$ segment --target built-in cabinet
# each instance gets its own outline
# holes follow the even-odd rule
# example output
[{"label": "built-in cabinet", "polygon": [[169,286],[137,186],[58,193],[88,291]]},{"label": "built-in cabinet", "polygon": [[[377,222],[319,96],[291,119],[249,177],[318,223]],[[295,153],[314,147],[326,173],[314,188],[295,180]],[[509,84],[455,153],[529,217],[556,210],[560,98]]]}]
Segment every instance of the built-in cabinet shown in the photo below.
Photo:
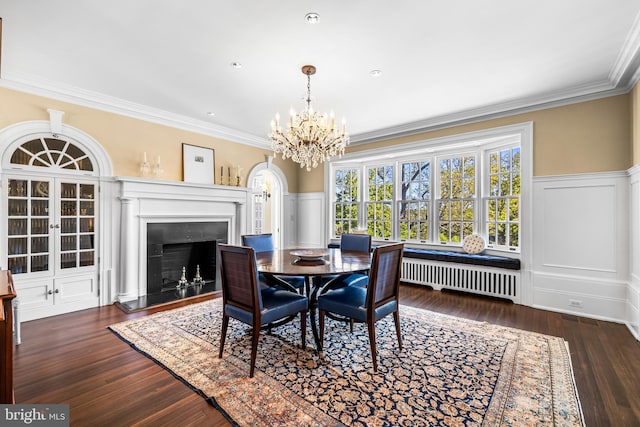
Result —
[{"label": "built-in cabinet", "polygon": [[3,178],[3,185],[6,190],[6,240],[7,268],[13,273],[20,296],[21,320],[47,316],[98,305],[97,254],[96,222],[98,185],[95,181],[64,177],[10,176]]}]

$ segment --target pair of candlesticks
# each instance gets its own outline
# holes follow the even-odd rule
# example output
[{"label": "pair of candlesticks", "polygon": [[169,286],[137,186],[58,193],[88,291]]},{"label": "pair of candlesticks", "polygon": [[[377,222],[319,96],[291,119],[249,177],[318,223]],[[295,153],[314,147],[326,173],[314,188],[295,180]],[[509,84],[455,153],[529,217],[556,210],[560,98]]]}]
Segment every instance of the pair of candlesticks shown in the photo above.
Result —
[{"label": "pair of candlesticks", "polygon": [[182,275],[179,281],[178,282],[177,288],[184,288],[192,284],[195,286],[201,285],[205,282],[204,281],[200,274],[200,269],[198,264],[196,270],[196,275],[195,275],[192,283],[189,283],[189,282],[186,276],[186,267],[182,266]]},{"label": "pair of candlesticks", "polygon": [[[235,169],[235,183],[234,185],[234,180],[232,179],[231,172],[231,167],[227,167],[227,183],[226,185],[233,186],[231,185],[240,186],[240,182],[241,178],[240,173],[243,170],[238,166],[237,166],[233,169]],[[221,185],[225,185],[224,183],[224,168],[222,165],[220,168],[220,180],[219,184]]]},{"label": "pair of candlesticks", "polygon": [[159,154],[157,157],[157,161],[154,165],[150,165],[150,164],[147,160],[147,154],[145,151],[143,155],[143,160],[140,165],[140,171],[143,176],[147,176],[151,171],[154,175],[158,176],[164,172],[164,170],[161,166],[161,160]]}]

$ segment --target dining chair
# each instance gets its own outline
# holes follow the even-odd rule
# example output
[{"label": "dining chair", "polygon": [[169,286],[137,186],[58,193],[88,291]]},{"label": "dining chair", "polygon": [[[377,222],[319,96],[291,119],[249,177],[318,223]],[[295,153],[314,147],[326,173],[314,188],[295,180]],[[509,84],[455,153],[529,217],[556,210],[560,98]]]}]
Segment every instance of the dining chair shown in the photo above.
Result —
[{"label": "dining chair", "polygon": [[357,234],[345,233],[341,235],[340,249],[344,251],[352,251],[365,252],[369,253],[371,250],[371,244],[372,240],[370,235],[366,234]]},{"label": "dining chair", "polygon": [[308,298],[295,292],[277,288],[272,288],[261,289],[258,280],[258,275],[254,248],[248,247],[219,244],[221,282],[223,301],[223,317],[219,353],[219,358],[222,358],[229,321],[229,317],[252,326],[252,341],[249,377],[253,377],[261,328],[292,315],[291,320],[300,312],[300,317],[302,348],[306,347],[306,321],[308,306]]},{"label": "dining chair", "polygon": [[[278,286],[290,289],[292,287],[300,293],[304,293],[305,283],[305,278],[302,276],[277,276],[261,273],[259,275],[260,281],[267,286]],[[271,251],[275,249],[272,233],[264,233],[262,234],[250,234],[241,236],[243,246],[252,247],[257,252]]]},{"label": "dining chair", "polygon": [[[325,292],[331,289],[334,289],[349,285],[362,286],[366,286],[367,275],[365,271],[361,273],[354,273],[338,276],[327,276],[322,279],[323,286],[325,286]],[[341,251],[363,252],[370,253],[372,241],[371,236],[367,234],[354,234],[346,233],[341,235],[340,248]]]},{"label": "dining chair", "polygon": [[375,333],[375,323],[389,314],[393,314],[399,349],[402,350],[402,342],[400,329],[399,306],[399,284],[401,275],[403,244],[392,244],[376,247],[373,252],[373,257],[366,287],[352,286],[347,286],[330,291],[318,297],[320,339],[321,347],[324,339],[325,317],[329,312],[353,319],[358,322],[364,322],[367,326],[374,371],[377,372],[377,355]]}]

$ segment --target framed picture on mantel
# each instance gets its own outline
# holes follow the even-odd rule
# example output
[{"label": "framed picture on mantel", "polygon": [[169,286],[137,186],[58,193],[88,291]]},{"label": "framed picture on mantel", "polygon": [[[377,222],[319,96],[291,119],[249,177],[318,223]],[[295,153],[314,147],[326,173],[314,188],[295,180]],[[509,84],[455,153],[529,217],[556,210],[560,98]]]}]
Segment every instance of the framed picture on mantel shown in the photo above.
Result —
[{"label": "framed picture on mantel", "polygon": [[214,172],[215,168],[214,159],[214,149],[196,146],[183,143],[183,181],[187,182],[209,184],[214,184]]}]

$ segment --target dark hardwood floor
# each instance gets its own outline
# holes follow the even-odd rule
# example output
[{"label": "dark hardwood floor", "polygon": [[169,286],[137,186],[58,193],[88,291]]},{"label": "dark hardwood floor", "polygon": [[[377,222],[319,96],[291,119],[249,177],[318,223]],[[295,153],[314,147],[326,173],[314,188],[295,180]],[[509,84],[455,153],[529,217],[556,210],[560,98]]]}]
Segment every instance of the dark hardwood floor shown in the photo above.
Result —
[{"label": "dark hardwood floor", "polygon": [[[15,350],[15,394],[17,403],[69,403],[72,426],[220,426],[229,424],[226,419],[200,396],[159,366],[127,345],[108,330],[108,325],[157,311],[175,307],[175,305],[126,314],[115,306],[103,307],[22,323],[22,343]],[[640,342],[636,341],[624,325],[533,309],[498,300],[456,293],[432,291],[427,288],[403,285],[401,291],[401,303],[452,315],[563,337],[568,341],[578,390],[587,426],[640,426]]]}]

